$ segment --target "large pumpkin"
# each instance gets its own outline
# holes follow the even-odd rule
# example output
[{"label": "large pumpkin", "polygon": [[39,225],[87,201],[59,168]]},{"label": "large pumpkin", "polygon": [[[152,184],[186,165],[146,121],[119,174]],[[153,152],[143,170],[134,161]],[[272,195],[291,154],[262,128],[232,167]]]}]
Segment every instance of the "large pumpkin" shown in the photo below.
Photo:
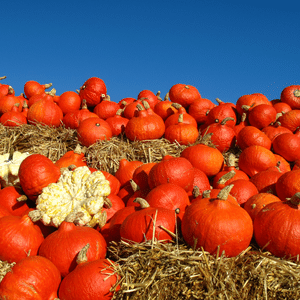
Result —
[{"label": "large pumpkin", "polygon": [[300,202],[300,192],[294,194],[290,200],[273,202],[267,205],[259,211],[254,220],[254,233],[255,239],[259,246],[265,250],[270,251],[274,256],[281,257],[292,258],[296,260],[300,253],[300,218],[299,216],[300,212],[299,208]]},{"label": "large pumpkin", "polygon": [[[253,233],[253,227],[251,218],[243,208],[226,200],[228,195],[220,192],[217,198],[202,198],[204,199],[194,201],[191,205],[187,207],[181,223],[183,238],[188,244],[196,249],[201,249],[201,247],[212,254],[215,255],[224,251],[226,256],[231,257],[238,255],[249,246]],[[229,187],[228,185],[225,189]]]}]

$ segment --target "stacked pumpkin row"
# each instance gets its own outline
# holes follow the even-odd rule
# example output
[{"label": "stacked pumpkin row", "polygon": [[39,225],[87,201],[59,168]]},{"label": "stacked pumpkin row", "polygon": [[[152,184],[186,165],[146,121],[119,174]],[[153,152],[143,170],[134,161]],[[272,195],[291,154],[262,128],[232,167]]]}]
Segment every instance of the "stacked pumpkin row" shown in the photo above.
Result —
[{"label": "stacked pumpkin row", "polygon": [[[55,297],[58,289],[60,299],[85,299],[81,292],[89,288],[99,295],[101,287],[94,285],[92,289],[88,282],[81,279],[90,276],[92,282],[98,281],[103,288],[103,279],[90,268],[107,267],[106,248],[109,242],[124,239],[136,242],[152,239],[167,240],[175,238],[179,229],[186,243],[197,249],[202,248],[212,254],[225,252],[225,256],[235,256],[247,248],[253,236],[260,247],[268,250],[278,257],[290,256],[294,257],[299,254],[297,222],[299,199],[299,144],[297,115],[300,108],[297,103],[299,87],[288,87],[282,93],[281,100],[270,101],[261,94],[246,95],[239,98],[236,105],[219,101],[218,106],[202,98],[194,87],[176,84],[170,91],[169,96],[172,101],[158,99],[152,110],[148,92],[147,101],[150,107],[142,100],[132,100],[133,114],[127,121],[139,119],[146,109],[152,113],[159,104],[168,105],[169,116],[164,119],[164,134],[166,134],[166,122],[169,117],[183,115],[183,120],[196,120],[197,135],[213,133],[210,138],[217,147],[213,148],[201,143],[187,147],[177,158],[166,154],[161,162],[151,163],[122,160],[115,175],[89,168],[84,159],[84,152],[80,149],[67,153],[58,161],[54,163],[42,155],[34,154],[24,158],[17,173],[21,190],[10,186],[2,187],[0,201],[0,259],[17,262],[16,269],[36,258],[49,266],[49,261],[54,265],[52,290],[45,283],[46,275],[42,274],[41,284],[51,291],[51,297],[45,290],[44,298]],[[11,281],[16,283],[19,279],[9,272],[0,285],[0,291],[5,295],[10,292],[8,287]],[[240,150],[238,162],[232,153],[225,156],[229,158],[224,161],[224,151],[232,150],[236,145]],[[111,274],[108,289],[116,282],[117,276]],[[80,89],[79,94],[89,90],[87,83]],[[80,255],[77,268],[74,262],[79,251]],[[137,125],[144,134],[149,134],[141,125]],[[90,92],[81,97],[89,101]],[[155,137],[144,135],[141,139],[151,139]],[[123,114],[130,103],[124,103]],[[139,129],[133,136],[138,140]],[[64,278],[60,284],[58,273]],[[180,103],[181,107],[174,107],[174,103]],[[14,193],[12,197],[7,196],[9,191]],[[118,267],[110,262],[111,269]],[[27,202],[20,202],[26,195]],[[101,101],[95,107],[106,102]]]}]

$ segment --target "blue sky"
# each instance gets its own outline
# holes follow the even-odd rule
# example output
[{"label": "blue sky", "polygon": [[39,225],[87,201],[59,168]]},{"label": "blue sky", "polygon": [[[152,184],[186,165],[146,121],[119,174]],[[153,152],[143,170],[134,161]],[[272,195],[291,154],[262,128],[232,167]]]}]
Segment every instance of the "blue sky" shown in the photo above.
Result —
[{"label": "blue sky", "polygon": [[177,0],[143,1],[68,1],[17,1],[11,0],[2,5],[1,24],[1,52],[0,76],[8,76],[2,83],[10,84],[20,94],[26,81],[35,80],[41,83],[52,83],[58,95],[66,91],[75,91],[90,77],[100,77],[106,84],[111,100],[117,102],[126,97],[136,97],[141,90],[148,89],[156,93],[159,89],[163,96],[177,83],[189,84],[197,87],[202,97],[213,101],[217,97],[226,102],[235,103],[241,95],[260,92],[267,96],[269,100],[279,98],[284,87],[294,84],[300,84],[300,70],[299,66],[300,48],[299,32],[300,28],[299,8],[286,1],[227,1],[211,0],[181,1]]}]

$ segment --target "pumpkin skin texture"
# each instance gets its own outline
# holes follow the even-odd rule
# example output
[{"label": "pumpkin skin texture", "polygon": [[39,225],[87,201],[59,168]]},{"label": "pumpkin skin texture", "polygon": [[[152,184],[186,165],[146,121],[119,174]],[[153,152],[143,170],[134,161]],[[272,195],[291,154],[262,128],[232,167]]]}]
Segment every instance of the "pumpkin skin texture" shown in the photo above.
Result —
[{"label": "pumpkin skin texture", "polygon": [[148,181],[150,170],[151,172],[152,167],[153,167],[158,163],[156,162],[148,162],[150,163],[145,163],[136,168],[133,174],[132,178],[133,180],[141,190],[148,190],[150,189]]},{"label": "pumpkin skin texture", "polygon": [[28,99],[34,95],[42,93],[46,91],[44,90],[50,88],[52,85],[52,83],[46,84],[41,84],[36,81],[27,81],[24,86],[24,92],[26,96]]},{"label": "pumpkin skin texture", "polygon": [[280,155],[287,160],[287,161],[292,162],[298,159],[300,159],[300,136],[298,136],[292,133],[284,133],[274,138],[274,139],[272,143],[273,149],[275,153]]},{"label": "pumpkin skin texture", "polygon": [[213,124],[216,123],[216,120],[220,123],[224,121],[224,119],[227,119],[226,125],[232,128],[236,125],[237,119],[236,111],[235,109],[235,105],[231,103],[225,103],[220,100],[219,98],[216,99],[219,104],[211,109],[207,115],[206,124],[207,125]]},{"label": "pumpkin skin texture", "polygon": [[132,180],[133,176],[133,175],[135,171],[139,166],[143,165],[143,162],[139,161],[129,161],[126,159],[121,159],[119,163],[119,165],[118,169],[115,174],[115,176],[119,181],[121,185],[121,189],[122,188],[126,185],[129,184],[131,178]]},{"label": "pumpkin skin texture", "polygon": [[104,120],[99,118],[87,118],[80,123],[78,128],[77,129],[77,133],[78,139],[81,143],[84,146],[88,147],[100,140],[110,140],[112,136],[112,132],[110,127],[108,123]]},{"label": "pumpkin skin texture", "polygon": [[164,100],[158,102],[154,107],[154,112],[158,114],[164,121],[171,115],[177,112],[177,110],[176,108],[172,106],[172,102],[170,101],[169,100],[168,93],[164,99]]},{"label": "pumpkin skin texture", "polygon": [[225,256],[229,257],[233,257],[237,255],[248,247],[252,238],[253,230],[252,220],[246,211],[242,208],[225,200],[220,200],[217,198],[206,198],[194,201],[186,210],[181,223],[183,238],[188,244],[196,249],[203,249],[213,255],[216,255],[218,250],[218,246],[220,246],[220,253],[225,252]]},{"label": "pumpkin skin texture", "polygon": [[80,89],[79,95],[82,101],[84,98],[88,107],[94,107],[102,101],[102,95],[106,95],[107,91],[106,86],[103,80],[97,77],[92,77],[85,81],[85,82],[81,88]]},{"label": "pumpkin skin texture", "polygon": [[170,183],[166,183],[158,186],[152,189],[147,195],[145,199],[151,207],[163,207],[175,211],[179,218],[182,219],[184,213],[186,208],[190,203],[188,195],[186,191],[181,187],[175,184]]},{"label": "pumpkin skin texture", "polygon": [[267,170],[262,171],[254,175],[250,180],[257,188],[260,193],[271,193],[275,195],[276,195],[276,183],[283,173],[279,172],[281,171],[271,169],[267,169]]},{"label": "pumpkin skin texture", "polygon": [[[93,260],[95,261],[80,262],[77,266],[75,270],[70,273],[63,279],[59,288],[59,300],[81,300],[96,299],[107,300],[112,299],[114,293],[109,291],[111,287],[113,287],[119,278],[114,272],[113,261],[105,259]],[[120,289],[117,286],[116,290]]]},{"label": "pumpkin skin texture", "polygon": [[45,257],[53,262],[60,272],[62,277],[64,277],[76,268],[76,257],[79,251],[88,243],[91,244],[88,253],[88,260],[90,261],[102,258],[105,258],[107,247],[106,241],[98,231],[90,227],[82,226],[77,226],[72,222],[63,221],[57,230],[50,234],[46,238],[40,246],[38,253],[41,256]]},{"label": "pumpkin skin texture", "polygon": [[18,103],[16,104],[15,104],[11,110],[12,111],[8,111],[3,114],[0,119],[0,123],[4,125],[5,126],[13,127],[20,126],[24,124],[27,124],[27,118],[18,110],[19,103]]},{"label": "pumpkin skin texture", "polygon": [[39,227],[33,223],[28,215],[16,216],[11,215],[0,218],[0,259],[3,261],[13,262],[17,262],[26,257],[29,252],[31,256],[37,255],[38,250],[41,244],[44,240],[44,237]]},{"label": "pumpkin skin texture", "polygon": [[279,122],[280,122],[281,126],[285,127],[293,132],[295,132],[300,125],[300,109],[294,109],[285,113],[276,120]]},{"label": "pumpkin skin texture", "polygon": [[251,181],[243,179],[238,179],[236,180],[231,182],[231,183],[233,186],[230,192],[230,195],[234,197],[239,205],[242,207],[244,207],[245,202],[252,196],[258,193],[258,191],[256,187]]},{"label": "pumpkin skin texture", "polygon": [[121,239],[132,242],[141,243],[147,240],[151,240],[153,237],[153,228],[154,226],[153,221],[156,215],[155,232],[155,238],[160,241],[165,240],[172,240],[172,236],[160,227],[161,226],[167,229],[171,232],[175,233],[176,225],[175,214],[174,210],[158,207],[148,207],[136,211],[126,217],[122,224],[120,228],[120,233]]},{"label": "pumpkin skin texture", "polygon": [[139,209],[140,209],[140,207],[134,206],[127,206],[117,211],[112,217],[109,222],[104,225],[100,230],[100,232],[103,236],[107,243],[108,244],[112,241],[119,242],[121,238],[120,233],[120,229],[123,222],[126,218],[126,217],[134,212]]},{"label": "pumpkin skin texture", "polygon": [[82,105],[81,109],[80,109],[66,113],[62,121],[64,124],[66,128],[77,129],[82,121],[88,118],[94,117],[98,118],[98,115],[88,110],[85,99],[82,100]]},{"label": "pumpkin skin texture", "polygon": [[165,183],[173,183],[180,186],[186,191],[191,191],[193,187],[194,175],[194,168],[192,164],[191,164],[189,160],[183,157],[174,157],[169,155],[165,155],[161,161],[151,168],[149,174],[148,181],[150,189],[151,189]]},{"label": "pumpkin skin texture", "polygon": [[269,125],[274,122],[275,122],[277,113],[274,107],[270,105],[266,104],[261,104],[256,106],[249,112],[248,117],[248,118],[250,125],[255,127],[259,129],[261,129]]},{"label": "pumpkin skin texture", "polygon": [[183,123],[183,114],[180,114],[178,118],[178,122],[179,123],[168,126],[165,130],[165,138],[169,140],[172,144],[173,143],[177,141],[180,145],[187,145],[195,143],[199,135],[198,129],[194,126],[191,124],[187,124]]},{"label": "pumpkin skin texture", "polygon": [[220,152],[225,152],[234,147],[234,146],[236,142],[236,134],[233,128],[229,126],[227,126],[227,122],[231,120],[231,118],[225,118],[220,122],[218,122],[212,123],[203,129],[202,128],[201,135],[202,137],[207,134],[212,134],[211,139],[211,141]]},{"label": "pumpkin skin texture", "polygon": [[49,126],[54,127],[58,127],[61,125],[63,118],[63,113],[60,107],[56,104],[55,104],[53,100],[47,99],[42,99],[35,103],[31,106],[29,108],[27,116],[28,122],[29,124],[33,124],[40,123],[40,124]]},{"label": "pumpkin skin texture", "polygon": [[152,91],[148,90],[142,90],[138,95],[137,99],[140,100],[146,100],[149,104],[152,109],[154,109],[155,105],[160,101],[157,96]]},{"label": "pumpkin skin texture", "polygon": [[106,120],[107,118],[115,116],[116,112],[120,109],[120,106],[115,102],[110,101],[110,98],[107,94],[106,96],[101,103],[98,104],[94,107],[93,112],[99,116],[99,118]]},{"label": "pumpkin skin texture", "polygon": [[266,96],[260,93],[253,93],[255,94],[244,95],[239,98],[236,103],[236,107],[237,111],[241,116],[244,112],[243,105],[249,106],[248,112],[256,106],[260,104],[266,104],[272,106],[272,103],[268,100]]},{"label": "pumpkin skin texture", "polygon": [[60,272],[51,261],[43,257],[35,255],[37,256],[30,256],[26,257],[13,266],[11,271],[6,274],[0,284],[0,294],[1,299],[5,299],[16,300],[20,299],[25,300],[53,300],[57,298],[57,293],[61,280]]},{"label": "pumpkin skin texture", "polygon": [[125,134],[128,139],[132,141],[138,140],[139,141],[147,140],[158,139],[162,137],[165,131],[165,125],[163,119],[156,114],[150,113],[146,110],[139,104],[137,104],[138,110],[139,110],[136,117],[132,117],[127,124],[125,130]]},{"label": "pumpkin skin texture", "polygon": [[287,128],[282,126],[277,123],[273,124],[275,125],[269,125],[260,130],[267,135],[271,141],[271,142],[279,135],[283,133],[292,133],[292,131]]},{"label": "pumpkin skin texture", "polygon": [[35,201],[40,193],[41,194],[43,188],[47,186],[51,183],[55,183],[59,178],[61,174],[60,170],[50,159],[43,155],[39,154],[32,154],[23,160],[20,165],[19,172],[19,176],[20,184],[23,190],[26,195],[30,200]]},{"label": "pumpkin skin texture", "polygon": [[119,109],[113,117],[110,117],[106,119],[106,122],[110,125],[112,132],[113,136],[117,136],[125,132],[125,129],[129,120],[121,115],[122,113],[122,109]]},{"label": "pumpkin skin texture", "polygon": [[289,171],[285,173],[277,180],[275,188],[276,190],[277,196],[284,202],[287,198],[291,198],[295,193],[300,192],[300,169],[297,170],[295,170]]},{"label": "pumpkin skin texture", "polygon": [[299,212],[300,214],[299,205],[299,198],[300,194],[296,193],[289,201],[272,202],[259,211],[254,220],[254,236],[258,245],[278,257],[284,257],[288,258],[290,257],[296,260],[296,256],[300,254],[300,240],[299,229],[300,223]]},{"label": "pumpkin skin texture", "polygon": [[276,196],[272,194],[268,193],[257,193],[249,198],[245,203],[243,208],[247,211],[253,221],[261,209],[265,207],[268,204],[274,202],[280,202],[281,200]]},{"label": "pumpkin skin texture", "polygon": [[75,111],[80,109],[81,103],[81,99],[79,95],[76,92],[72,91],[67,91],[63,93],[59,96],[59,98],[58,105],[61,109],[64,115],[69,112]]},{"label": "pumpkin skin texture", "polygon": [[250,178],[259,172],[267,169],[271,167],[276,166],[277,162],[277,160],[275,156],[272,151],[269,150],[262,146],[254,145],[253,145],[244,149],[241,153],[239,157],[239,163],[238,163],[240,170],[244,171]]},{"label": "pumpkin skin texture", "polygon": [[188,113],[196,120],[198,124],[202,124],[206,123],[207,117],[208,114],[211,109],[216,106],[211,100],[205,98],[201,98],[201,99],[196,100],[190,105],[188,109]]},{"label": "pumpkin skin texture", "polygon": [[248,147],[254,145],[258,145],[270,150],[271,148],[272,143],[268,136],[259,129],[253,126],[247,126],[242,129],[239,132],[237,136],[237,145],[243,150]]},{"label": "pumpkin skin texture", "polygon": [[300,109],[300,85],[292,85],[283,89],[283,90],[281,93],[281,101],[288,104],[292,109]]},{"label": "pumpkin skin texture", "polygon": [[181,104],[183,107],[187,107],[192,104],[195,100],[197,100],[201,98],[201,96],[197,88],[193,86],[189,85],[181,84],[174,84],[169,91],[169,93],[170,101]]},{"label": "pumpkin skin texture", "polygon": [[87,166],[87,164],[85,160],[85,154],[82,150],[79,144],[77,147],[73,150],[67,151],[60,159],[55,162],[55,165],[59,167],[60,168],[66,167],[67,169],[70,165],[74,165],[77,167],[83,166]]},{"label": "pumpkin skin texture", "polygon": [[106,222],[108,222],[113,216],[117,211],[125,207],[125,204],[123,200],[118,196],[113,194],[110,194],[110,195],[106,197],[111,201],[112,205],[112,206],[108,208],[105,207],[101,210],[106,211],[107,219],[106,217]]},{"label": "pumpkin skin texture", "polygon": [[224,159],[222,153],[217,149],[208,146],[203,144],[198,144],[184,149],[181,154],[181,156],[189,160],[194,167],[199,169],[205,173],[208,177],[212,177],[216,175],[223,167],[224,163]]},{"label": "pumpkin skin texture", "polygon": [[24,198],[22,199],[26,200],[26,195],[25,197],[21,194],[21,190],[13,186],[7,186],[0,190],[0,205],[1,207],[5,207],[9,212],[11,214],[16,216],[20,216],[24,213],[29,209],[29,207],[25,201],[18,201],[18,199]]}]

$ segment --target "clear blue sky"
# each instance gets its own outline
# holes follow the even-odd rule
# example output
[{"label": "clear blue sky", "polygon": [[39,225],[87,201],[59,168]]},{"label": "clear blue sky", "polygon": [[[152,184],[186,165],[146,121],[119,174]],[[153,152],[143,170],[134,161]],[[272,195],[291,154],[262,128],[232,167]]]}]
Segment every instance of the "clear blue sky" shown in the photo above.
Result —
[{"label": "clear blue sky", "polygon": [[41,83],[53,83],[58,95],[66,91],[75,91],[90,77],[100,77],[106,84],[111,100],[116,102],[126,97],[136,97],[141,90],[148,89],[156,93],[159,89],[164,96],[175,83],[189,84],[197,87],[202,97],[213,100],[218,97],[224,101],[234,103],[241,95],[261,92],[271,100],[279,97],[283,88],[293,84],[300,84],[300,33],[299,5],[289,1],[237,1],[209,0],[181,1],[177,0],[127,1],[93,1],[89,0],[83,1],[18,1],[10,0],[1,5],[1,51],[0,76],[8,76],[4,83],[12,85],[18,95],[23,91],[24,83],[29,80],[35,80]]}]

